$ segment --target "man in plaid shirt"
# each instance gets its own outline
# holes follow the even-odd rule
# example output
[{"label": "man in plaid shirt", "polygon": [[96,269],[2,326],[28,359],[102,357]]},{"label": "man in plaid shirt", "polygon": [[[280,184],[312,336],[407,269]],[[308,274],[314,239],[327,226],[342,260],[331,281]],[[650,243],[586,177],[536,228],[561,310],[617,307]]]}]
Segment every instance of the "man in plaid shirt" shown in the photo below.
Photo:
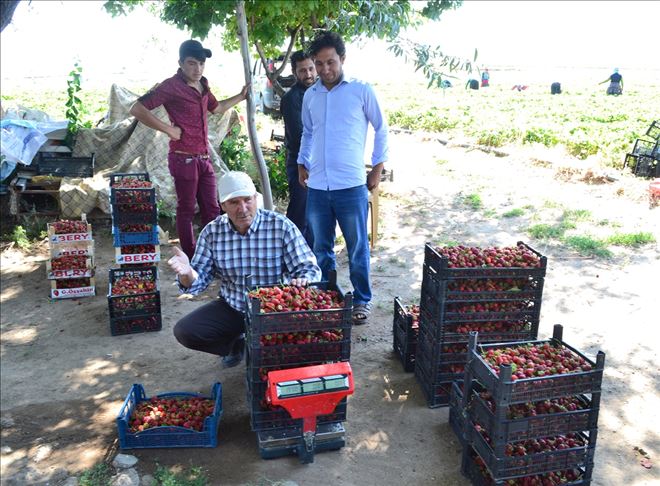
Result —
[{"label": "man in plaid shirt", "polygon": [[287,283],[301,285],[321,280],[321,272],[314,255],[300,232],[292,222],[279,213],[257,208],[256,189],[249,176],[241,172],[228,172],[219,181],[219,192],[221,205],[226,214],[220,216],[206,226],[199,236],[192,261],[176,246],[175,254],[168,262],[177,275],[180,291],[195,295],[203,292],[215,277],[220,280],[219,298],[203,306],[184,317],[175,325],[174,334],[177,340],[188,348],[223,356],[223,366],[228,367],[238,366],[243,356],[246,283],[244,278],[250,274],[254,285],[265,286]]}]

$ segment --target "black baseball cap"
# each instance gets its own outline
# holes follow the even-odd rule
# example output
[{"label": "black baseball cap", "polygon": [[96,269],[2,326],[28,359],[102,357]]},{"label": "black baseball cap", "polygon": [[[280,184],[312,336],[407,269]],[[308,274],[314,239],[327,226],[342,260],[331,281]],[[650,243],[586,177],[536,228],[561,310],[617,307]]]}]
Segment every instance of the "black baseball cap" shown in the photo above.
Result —
[{"label": "black baseball cap", "polygon": [[204,60],[208,58],[212,57],[212,51],[204,48],[200,42],[195,40],[187,40],[182,43],[179,49],[179,58],[182,62],[186,57],[193,57],[199,60]]}]

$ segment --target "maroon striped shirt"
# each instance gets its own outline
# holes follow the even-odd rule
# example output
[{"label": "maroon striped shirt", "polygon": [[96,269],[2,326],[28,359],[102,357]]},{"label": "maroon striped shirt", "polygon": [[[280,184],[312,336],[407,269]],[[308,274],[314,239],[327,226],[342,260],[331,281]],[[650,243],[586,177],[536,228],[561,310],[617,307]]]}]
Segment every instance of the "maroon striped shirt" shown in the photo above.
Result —
[{"label": "maroon striped shirt", "polygon": [[208,123],[207,116],[209,111],[213,111],[218,105],[218,101],[209,89],[208,81],[205,77],[201,77],[202,93],[193,87],[188,85],[180,68],[173,77],[167,79],[138,99],[149,111],[157,107],[163,105],[172,124],[181,128],[182,132],[181,137],[178,141],[170,140],[170,152],[178,151],[193,154],[208,154]]}]

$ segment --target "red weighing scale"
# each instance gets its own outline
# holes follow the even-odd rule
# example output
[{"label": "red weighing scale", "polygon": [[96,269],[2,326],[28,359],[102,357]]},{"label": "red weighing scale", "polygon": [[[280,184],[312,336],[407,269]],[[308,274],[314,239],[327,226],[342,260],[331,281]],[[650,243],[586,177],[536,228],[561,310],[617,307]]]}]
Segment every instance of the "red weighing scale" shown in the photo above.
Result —
[{"label": "red weighing scale", "polygon": [[[318,449],[327,450],[333,445],[337,448],[343,447],[343,436],[340,444],[331,441],[321,448],[317,447],[317,416],[332,414],[341,400],[354,393],[354,384],[352,370],[348,362],[333,363],[281,370],[268,372],[266,400],[270,404],[284,408],[295,419],[303,419],[302,435],[296,447],[301,463],[311,463],[314,459],[314,452]],[[326,431],[320,427],[319,434],[323,435]]]}]

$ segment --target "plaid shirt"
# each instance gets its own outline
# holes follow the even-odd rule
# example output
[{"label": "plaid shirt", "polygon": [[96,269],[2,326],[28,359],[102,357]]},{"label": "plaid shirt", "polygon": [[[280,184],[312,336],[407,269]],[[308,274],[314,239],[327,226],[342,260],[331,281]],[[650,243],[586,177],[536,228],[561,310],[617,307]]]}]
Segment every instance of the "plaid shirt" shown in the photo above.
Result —
[{"label": "plaid shirt", "polygon": [[299,231],[293,223],[281,214],[271,211],[258,209],[251,225],[246,234],[242,235],[233,228],[226,214],[220,216],[206,226],[200,234],[191,264],[199,276],[188,289],[179,285],[181,291],[195,295],[205,290],[214,278],[218,278],[220,282],[219,295],[233,308],[242,312],[246,311],[245,295],[246,291],[245,276],[252,275],[252,285],[265,286],[289,282],[291,278],[306,278],[311,282],[318,282],[322,276],[315,257]]}]

